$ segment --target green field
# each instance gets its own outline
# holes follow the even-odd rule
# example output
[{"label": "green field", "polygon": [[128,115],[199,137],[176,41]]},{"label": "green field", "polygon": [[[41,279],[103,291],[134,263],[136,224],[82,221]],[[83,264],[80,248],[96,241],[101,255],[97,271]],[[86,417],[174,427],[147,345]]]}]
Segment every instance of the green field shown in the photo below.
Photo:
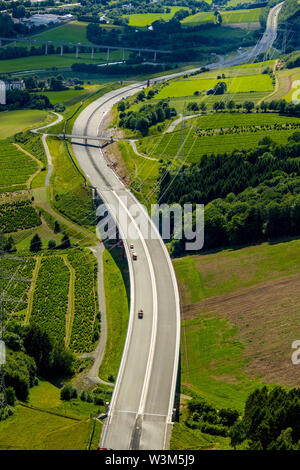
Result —
[{"label": "green field", "polygon": [[198,393],[217,406],[237,407],[241,412],[248,394],[255,386],[265,381],[269,383],[297,384],[290,358],[290,343],[297,337],[300,325],[297,315],[300,298],[296,294],[300,265],[300,240],[270,245],[266,244],[233,251],[227,250],[220,253],[197,256],[190,256],[174,260],[174,265],[182,299],[183,315],[181,339],[181,382],[183,386]]},{"label": "green field", "polygon": [[27,129],[38,127],[46,124],[54,120],[54,116],[50,114],[46,111],[40,110],[19,110],[15,111],[0,112],[0,140],[13,135],[18,132],[23,131]]},{"label": "green field", "polygon": [[[57,54],[52,54],[36,56],[23,57],[14,59],[0,60],[0,73],[6,73],[26,71],[32,71],[30,70],[38,71],[46,69],[52,69],[53,67],[60,68],[70,68],[73,63],[92,63],[94,64],[106,62],[106,52],[96,53],[94,55],[94,60],[91,59],[91,55],[83,52],[79,52],[79,56],[77,59],[74,53],[65,54],[61,56]],[[115,61],[121,60],[122,52],[120,51],[110,51],[110,61],[114,62]]]},{"label": "green field", "polygon": [[38,166],[36,162],[24,153],[19,150],[11,143],[5,140],[0,141],[0,193],[8,191],[14,191],[24,189],[26,189],[28,181],[31,175],[38,170]]},{"label": "green field", "polygon": [[[186,125],[187,127],[191,127],[203,129],[220,129],[231,128],[235,126],[242,127],[273,125],[283,125],[296,123],[300,124],[300,119],[296,117],[283,116],[276,113],[216,113],[212,114],[204,115],[187,120]],[[177,130],[181,129],[179,124],[176,129]]]},{"label": "green field", "polygon": [[129,19],[129,25],[132,26],[144,27],[148,25],[150,26],[153,22],[162,19],[166,21],[170,20],[174,15],[176,12],[182,9],[187,9],[187,7],[175,6],[171,6],[169,7],[171,11],[170,13],[154,13],[136,14],[124,15],[124,17],[128,17]]},{"label": "green field", "polygon": [[[32,388],[30,394],[29,407],[25,407],[21,405],[16,406],[14,415],[6,420],[0,423],[0,449],[5,450],[87,450],[92,432],[93,420],[90,419],[90,415],[95,416],[104,409],[103,408],[90,403],[83,402],[79,399],[74,399],[69,402],[62,402],[60,399],[60,390],[56,387],[48,382],[44,381],[40,381],[38,386]],[[101,431],[101,424],[99,423],[97,426],[98,439]],[[91,449],[96,449],[97,443],[93,441]],[[57,413],[63,416],[58,416],[51,413]],[[30,406],[37,407],[38,409],[30,408]]]},{"label": "green field", "polygon": [[63,103],[69,106],[73,104],[73,103],[77,103],[80,99],[83,99],[99,89],[99,85],[85,85],[83,90],[76,90],[73,88],[67,90],[57,91],[48,91],[40,93],[47,96],[52,104],[54,105],[58,103]]},{"label": "green field", "polygon": [[227,86],[227,92],[236,93],[258,92],[271,91],[273,90],[272,80],[268,74],[261,74],[259,75],[253,75],[229,78],[221,79],[199,79],[189,80],[187,79],[170,81],[168,85],[164,86],[154,98],[160,99],[187,96],[192,96],[196,92],[202,92],[212,88],[219,82],[224,81]]},{"label": "green field", "polygon": [[[248,9],[228,11],[220,11],[222,17],[223,23],[227,24],[234,23],[239,23],[258,22],[261,12],[261,8],[255,9]],[[187,17],[182,21],[183,25],[191,26],[207,22],[212,23],[214,22],[214,16],[212,12],[199,12],[194,15]]]},{"label": "green field", "polygon": [[[128,299],[126,291],[126,286],[128,289],[128,271],[127,262],[120,259],[120,249],[115,247],[112,251],[110,247],[110,251],[106,250],[103,254],[104,274],[104,283],[107,327],[107,339],[105,353],[102,363],[99,370],[99,377],[108,382],[110,374],[116,379],[123,351],[127,329],[129,313],[128,303]],[[126,284],[125,288],[124,280]]]},{"label": "green field", "polygon": [[86,37],[86,27],[88,23],[75,21],[59,26],[33,36],[33,39],[48,40],[60,41],[67,42],[72,42],[86,44],[90,43]]},{"label": "green field", "polygon": [[152,157],[167,159],[177,157],[180,148],[180,154],[186,163],[198,162],[202,155],[207,154],[230,152],[236,149],[247,149],[255,147],[262,138],[267,135],[270,136],[273,141],[281,144],[286,143],[288,138],[296,130],[292,129],[278,130],[274,129],[268,130],[243,130],[242,133],[231,131],[227,134],[221,132],[213,135],[203,136],[197,135],[193,129],[190,128],[184,131],[184,146],[182,146],[182,138],[179,131],[155,137],[149,137],[139,141],[138,150]]}]

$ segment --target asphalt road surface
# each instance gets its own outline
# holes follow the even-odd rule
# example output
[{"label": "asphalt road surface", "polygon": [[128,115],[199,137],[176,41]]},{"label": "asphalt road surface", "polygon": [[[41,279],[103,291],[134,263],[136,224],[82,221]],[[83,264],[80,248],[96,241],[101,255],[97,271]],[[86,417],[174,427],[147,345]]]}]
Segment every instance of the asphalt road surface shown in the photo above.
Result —
[{"label": "asphalt road surface", "polygon": [[[96,187],[103,200],[108,206],[119,227],[124,242],[129,263],[131,283],[131,297],[130,316],[126,342],[101,445],[110,449],[163,449],[168,447],[168,431],[172,418],[179,353],[180,325],[180,312],[179,299],[176,281],[172,265],[166,250],[146,213],[138,204],[132,193],[125,188],[123,184],[107,165],[100,148],[83,146],[83,139],[72,139],[73,149],[79,164],[92,185]],[[91,104],[81,112],[74,125],[72,134],[92,136],[101,135],[101,124],[106,113],[123,97],[128,97],[144,87],[146,83],[137,83],[108,93]],[[266,31],[262,38],[252,50],[224,62],[222,66],[236,65],[251,62],[255,56],[271,47],[276,37],[277,22],[282,3],[272,8],[268,18]],[[137,254],[137,261],[132,261],[130,243],[134,243],[134,250]],[[155,79],[159,81],[182,75],[187,71]],[[137,314],[141,307],[144,311],[144,318],[139,320]],[[216,68],[222,64],[214,63],[209,68]],[[138,225],[143,227],[142,232]]]}]

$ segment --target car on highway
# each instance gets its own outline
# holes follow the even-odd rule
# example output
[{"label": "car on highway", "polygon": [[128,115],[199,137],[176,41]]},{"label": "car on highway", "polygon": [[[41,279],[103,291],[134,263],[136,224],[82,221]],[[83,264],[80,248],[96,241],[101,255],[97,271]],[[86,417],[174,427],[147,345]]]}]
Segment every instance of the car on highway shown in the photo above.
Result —
[{"label": "car on highway", "polygon": [[130,247],[131,250],[132,248],[133,250],[134,246],[131,242]]},{"label": "car on highway", "polygon": [[140,309],[138,312],[138,317],[139,319],[143,319],[143,313],[144,315],[143,309]]},{"label": "car on highway", "polygon": [[137,256],[136,252],[133,252],[132,254],[132,258],[133,260],[137,260]]}]

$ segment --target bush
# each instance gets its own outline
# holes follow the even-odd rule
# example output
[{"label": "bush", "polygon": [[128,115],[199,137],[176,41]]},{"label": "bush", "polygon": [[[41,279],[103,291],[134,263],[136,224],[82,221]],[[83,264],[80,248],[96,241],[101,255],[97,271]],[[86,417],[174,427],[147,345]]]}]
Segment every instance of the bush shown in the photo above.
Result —
[{"label": "bush", "polygon": [[69,384],[67,385],[66,385],[61,389],[60,396],[61,400],[65,401],[69,401],[74,398],[78,398],[78,393],[76,388]]},{"label": "bush", "polygon": [[54,240],[49,240],[48,245],[48,249],[55,249],[56,245],[56,241]]},{"label": "bush", "polygon": [[5,391],[6,401],[9,406],[13,406],[15,405],[16,397],[15,391],[13,387],[9,387],[5,389]]}]

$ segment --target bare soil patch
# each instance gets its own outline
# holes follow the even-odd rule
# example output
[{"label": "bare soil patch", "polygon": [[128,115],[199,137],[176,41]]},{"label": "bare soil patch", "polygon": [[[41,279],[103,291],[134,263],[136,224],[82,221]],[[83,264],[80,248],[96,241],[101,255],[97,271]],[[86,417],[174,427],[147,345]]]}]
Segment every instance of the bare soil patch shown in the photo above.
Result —
[{"label": "bare soil patch", "polygon": [[206,313],[225,318],[238,327],[240,340],[244,346],[244,356],[250,360],[244,371],[252,377],[261,377],[265,383],[275,383],[290,386],[300,386],[300,368],[292,364],[291,359],[292,350],[291,345],[293,341],[300,338],[300,275],[291,275],[283,278],[260,283],[254,286],[240,289],[233,292],[209,298],[191,305],[184,306],[182,310],[182,320],[190,320]]}]

